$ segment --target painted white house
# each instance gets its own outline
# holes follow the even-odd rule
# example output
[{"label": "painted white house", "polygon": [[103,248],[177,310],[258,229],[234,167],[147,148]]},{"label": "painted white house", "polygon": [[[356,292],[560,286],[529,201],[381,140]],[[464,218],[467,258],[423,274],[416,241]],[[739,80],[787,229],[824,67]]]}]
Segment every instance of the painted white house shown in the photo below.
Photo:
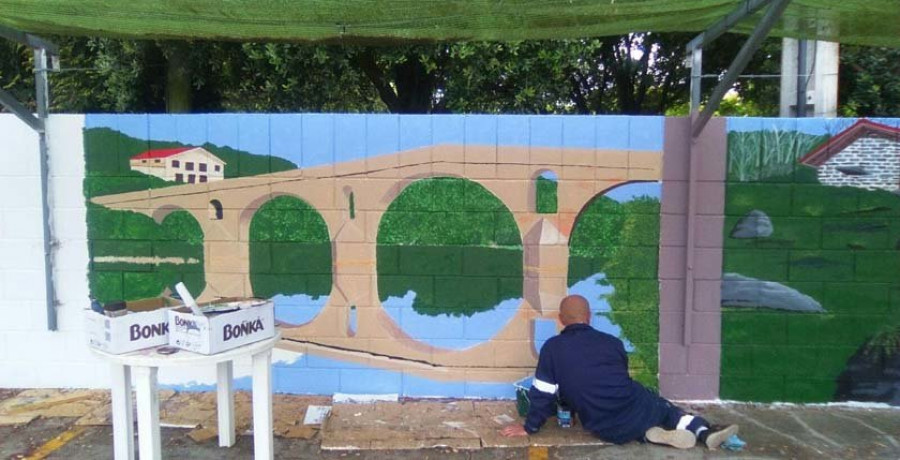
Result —
[{"label": "painted white house", "polygon": [[880,189],[894,192],[900,189],[900,129],[868,120],[862,119],[810,152],[800,159],[800,163],[817,168],[817,175],[820,183],[827,185],[857,187],[872,190]]},{"label": "painted white house", "polygon": [[183,147],[177,148],[149,150],[134,156],[130,159],[130,166],[131,170],[158,177],[164,180],[185,183],[202,183],[223,180],[226,163],[210,152],[200,147]]}]

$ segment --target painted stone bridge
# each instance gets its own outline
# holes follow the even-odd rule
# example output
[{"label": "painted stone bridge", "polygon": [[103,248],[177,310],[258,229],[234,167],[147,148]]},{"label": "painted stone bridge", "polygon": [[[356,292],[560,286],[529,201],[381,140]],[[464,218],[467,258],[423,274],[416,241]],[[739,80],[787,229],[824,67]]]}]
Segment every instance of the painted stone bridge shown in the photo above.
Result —
[{"label": "painted stone bridge", "polygon": [[[597,149],[438,145],[342,163],[200,184],[191,184],[93,198],[92,202],[114,209],[141,212],[160,222],[174,210],[186,210],[194,216],[204,232],[204,260],[206,287],[199,299],[252,295],[249,264],[249,229],[255,211],[272,198],[287,195],[304,200],[324,217],[332,243],[333,287],[327,303],[312,322],[283,331],[283,347],[379,367],[402,370],[435,379],[477,381],[512,381],[530,374],[535,363],[533,319],[554,318],[558,303],[567,292],[568,238],[579,213],[592,198],[626,182],[661,180],[662,152]],[[464,350],[450,350],[434,347],[406,335],[382,307],[377,290],[376,245],[379,222],[392,201],[413,181],[431,177],[461,177],[477,182],[497,197],[514,216],[524,247],[524,300],[509,323],[493,339]],[[536,210],[536,178],[549,171],[557,175],[557,214],[539,214]],[[357,329],[350,327],[351,307],[356,306]],[[351,218],[351,193],[354,211]]]}]

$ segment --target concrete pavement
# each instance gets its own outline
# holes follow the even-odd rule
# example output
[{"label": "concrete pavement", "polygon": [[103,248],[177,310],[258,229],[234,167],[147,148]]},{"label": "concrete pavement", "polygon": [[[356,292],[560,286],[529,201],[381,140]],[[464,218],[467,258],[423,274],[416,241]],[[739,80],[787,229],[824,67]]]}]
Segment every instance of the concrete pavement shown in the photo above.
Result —
[{"label": "concrete pavement", "polygon": [[[900,408],[868,408],[836,406],[751,405],[747,404],[683,404],[686,408],[701,414],[715,423],[737,423],[741,425],[740,437],[748,443],[742,452],[710,451],[700,447],[684,450],[634,443],[622,446],[604,445],[577,445],[582,438],[575,432],[530,439],[513,447],[489,447],[498,443],[481,431],[481,443],[467,443],[465,448],[439,448],[333,449],[341,443],[322,443],[323,438],[333,440],[354,428],[333,423],[335,432],[329,432],[329,423],[324,424],[321,432],[309,439],[276,436],[276,459],[428,459],[432,458],[463,459],[545,459],[549,458],[594,459],[677,459],[724,458],[769,459],[794,458],[837,459],[900,458]],[[28,423],[0,426],[0,459],[41,458],[81,460],[112,458],[112,428],[108,425],[76,425],[77,417],[41,415]],[[219,448],[214,438],[197,443],[188,436],[190,429],[162,428],[163,458],[220,459],[243,459],[252,457],[252,435],[242,434],[233,448]],[[397,417],[415,417],[426,406],[439,408],[443,404],[457,405],[461,402],[427,402],[379,403],[395,405],[379,408],[378,413],[391,412]],[[415,445],[416,430],[405,432],[394,429],[394,446]],[[494,412],[513,402],[488,403]],[[14,396],[14,391],[0,391],[0,400]],[[372,418],[354,409],[360,420]],[[481,430],[494,430],[493,426],[482,426]]]}]

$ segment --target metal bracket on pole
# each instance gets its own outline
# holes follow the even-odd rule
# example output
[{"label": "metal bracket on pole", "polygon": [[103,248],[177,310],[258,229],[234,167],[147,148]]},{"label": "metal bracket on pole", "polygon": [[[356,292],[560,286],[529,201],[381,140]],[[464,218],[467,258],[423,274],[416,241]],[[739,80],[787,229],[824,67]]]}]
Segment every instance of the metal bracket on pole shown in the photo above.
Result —
[{"label": "metal bracket on pole", "polygon": [[808,74],[813,73],[807,71],[807,48],[808,44],[807,40],[798,40],[797,44],[798,50],[797,64],[796,95],[796,117],[801,118],[806,117],[806,104]]},{"label": "metal bracket on pole", "polygon": [[741,5],[722,19],[711,26],[705,31],[701,33],[689,42],[686,46],[687,52],[700,47],[718,38],[742,20],[753,14],[758,10],[772,2],[774,0],[745,0]]},{"label": "metal bracket on pole", "polygon": [[46,328],[55,332],[58,328],[55,287],[53,283],[52,246],[52,230],[50,226],[50,209],[48,191],[49,176],[48,165],[48,149],[46,131],[46,122],[49,112],[48,59],[52,56],[55,64],[55,57],[58,53],[58,46],[42,38],[0,25],[0,37],[21,43],[33,48],[37,118],[9,93],[0,89],[0,104],[7,108],[38,134],[39,148],[39,160],[41,175],[41,184],[43,236],[46,306]]},{"label": "metal bracket on pole", "polygon": [[0,25],[0,38],[3,38],[23,44],[32,48],[41,48],[47,50],[48,53],[52,55],[58,55],[59,51],[59,47],[55,44],[49,41],[37,36],[4,26]]},{"label": "metal bracket on pole", "polygon": [[34,116],[31,111],[24,106],[10,93],[0,88],[0,103],[35,131],[40,132],[44,132],[44,123],[43,119]]},{"label": "metal bracket on pole", "polygon": [[766,12],[762,19],[740,50],[724,76],[713,91],[709,101],[692,125],[692,136],[697,137],[719,106],[726,93],[730,90],[740,74],[749,62],[752,56],[758,49],[775,24],[781,17],[790,0],[775,0]]}]

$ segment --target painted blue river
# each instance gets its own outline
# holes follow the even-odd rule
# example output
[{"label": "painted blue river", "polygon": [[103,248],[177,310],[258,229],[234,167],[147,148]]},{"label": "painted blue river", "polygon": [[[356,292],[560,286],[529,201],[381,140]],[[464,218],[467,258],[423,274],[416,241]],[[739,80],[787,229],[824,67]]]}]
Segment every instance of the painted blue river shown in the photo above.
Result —
[{"label": "painted blue river", "polygon": [[460,350],[469,348],[490,339],[504,328],[515,314],[522,302],[522,298],[505,299],[489,310],[475,313],[470,316],[455,316],[444,314],[434,316],[417,313],[413,308],[417,293],[410,290],[402,297],[389,296],[382,304],[388,314],[403,331],[418,340],[438,348]]}]

